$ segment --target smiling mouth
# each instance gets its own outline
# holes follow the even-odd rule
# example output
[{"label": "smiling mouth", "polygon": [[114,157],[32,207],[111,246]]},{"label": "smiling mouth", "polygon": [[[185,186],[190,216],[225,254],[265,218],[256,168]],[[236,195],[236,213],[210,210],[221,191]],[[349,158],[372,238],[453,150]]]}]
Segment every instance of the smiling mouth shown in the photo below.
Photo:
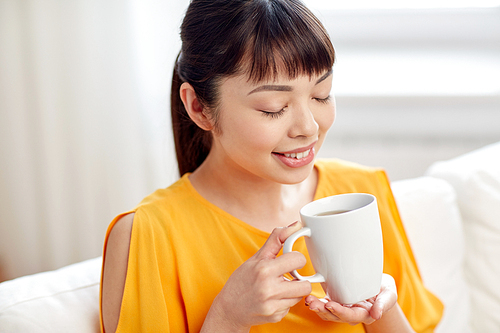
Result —
[{"label": "smiling mouth", "polygon": [[315,154],[315,150],[314,145],[315,147],[316,142],[308,146],[284,152],[273,152],[273,155],[282,163],[287,167],[294,168],[300,168],[309,165],[314,160]]},{"label": "smiling mouth", "polygon": [[300,148],[288,151],[282,152],[274,152],[274,154],[282,156],[291,159],[295,159],[299,160],[307,157],[312,154],[314,155],[314,148],[317,142],[313,142],[313,143],[307,146]]},{"label": "smiling mouth", "polygon": [[306,157],[310,154],[311,150],[312,149],[309,149],[303,152],[293,153],[284,153],[279,155],[284,155],[285,157],[292,158],[301,159]]}]

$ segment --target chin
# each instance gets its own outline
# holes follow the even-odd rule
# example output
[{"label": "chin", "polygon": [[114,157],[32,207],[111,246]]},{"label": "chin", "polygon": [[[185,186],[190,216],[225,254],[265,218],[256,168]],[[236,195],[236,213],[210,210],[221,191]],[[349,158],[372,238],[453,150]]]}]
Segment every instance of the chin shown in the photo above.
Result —
[{"label": "chin", "polygon": [[313,170],[314,166],[314,162],[312,162],[306,166],[292,170],[289,170],[281,171],[278,176],[276,181],[282,184],[291,185],[297,184],[302,182],[306,180],[311,174]]}]

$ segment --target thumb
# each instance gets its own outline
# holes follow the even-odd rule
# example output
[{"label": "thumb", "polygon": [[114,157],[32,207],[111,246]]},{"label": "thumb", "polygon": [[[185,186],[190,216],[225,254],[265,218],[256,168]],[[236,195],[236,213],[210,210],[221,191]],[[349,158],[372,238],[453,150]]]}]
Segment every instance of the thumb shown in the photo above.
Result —
[{"label": "thumb", "polygon": [[263,258],[272,259],[276,258],[282,247],[286,239],[295,232],[302,228],[302,223],[299,221],[297,221],[286,227],[275,228],[265,243],[257,253],[256,256]]},{"label": "thumb", "polygon": [[398,297],[397,294],[397,288],[393,277],[387,274],[383,274],[382,281],[382,291],[376,297],[373,306],[370,311],[371,317],[376,320],[380,319],[384,313],[388,311],[395,306]]}]

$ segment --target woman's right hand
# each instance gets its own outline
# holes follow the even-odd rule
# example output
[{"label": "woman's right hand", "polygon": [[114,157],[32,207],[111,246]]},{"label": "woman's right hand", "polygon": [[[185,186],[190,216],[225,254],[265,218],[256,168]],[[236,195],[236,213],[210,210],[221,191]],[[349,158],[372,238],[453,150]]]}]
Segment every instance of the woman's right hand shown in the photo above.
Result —
[{"label": "woman's right hand", "polygon": [[201,332],[248,332],[250,327],[261,324],[281,321],[291,307],[298,303],[305,296],[311,294],[311,284],[307,281],[288,280],[284,274],[296,269],[302,268],[306,263],[304,255],[298,252],[292,252],[277,256],[282,247],[285,240],[293,233],[302,227],[301,222],[292,224],[287,227],[274,229],[267,241],[257,253],[245,262],[237,269],[232,274],[221,291],[215,299],[207,315]]}]

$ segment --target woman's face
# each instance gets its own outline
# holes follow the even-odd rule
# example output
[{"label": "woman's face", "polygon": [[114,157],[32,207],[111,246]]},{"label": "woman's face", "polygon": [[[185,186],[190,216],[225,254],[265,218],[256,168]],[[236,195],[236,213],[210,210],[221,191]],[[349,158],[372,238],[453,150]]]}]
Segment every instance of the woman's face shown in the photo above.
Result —
[{"label": "woman's face", "polygon": [[335,116],[335,101],[330,95],[332,83],[331,70],[316,76],[300,76],[292,80],[281,74],[276,80],[256,83],[249,81],[245,75],[231,77],[221,81],[218,114],[218,131],[213,131],[213,154],[228,167],[238,172],[242,176],[257,177],[285,184],[293,184],[305,180],[312,170],[314,158],[322,144],[328,130],[333,123]]}]

